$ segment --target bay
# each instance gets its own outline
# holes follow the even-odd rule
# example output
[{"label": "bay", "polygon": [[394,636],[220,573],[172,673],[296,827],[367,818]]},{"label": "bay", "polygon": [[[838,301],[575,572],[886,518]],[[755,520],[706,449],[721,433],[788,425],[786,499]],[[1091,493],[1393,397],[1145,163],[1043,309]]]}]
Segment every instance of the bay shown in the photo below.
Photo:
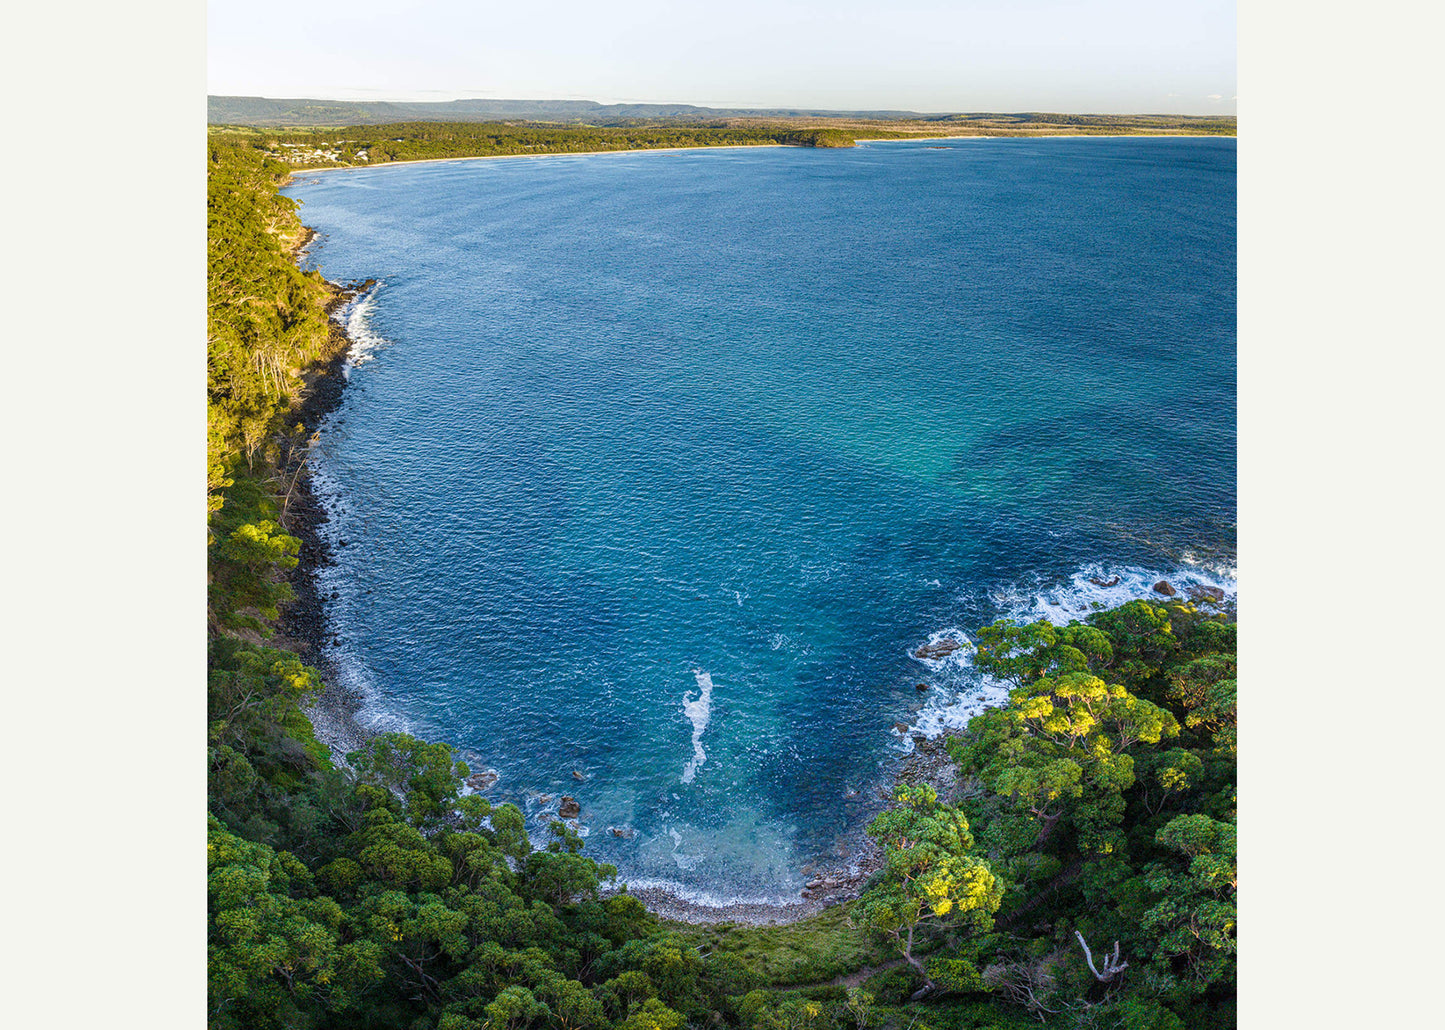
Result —
[{"label": "bay", "polygon": [[929,662],[912,652],[1001,616],[1065,619],[1148,592],[1158,578],[1235,590],[1235,143],[1231,138],[896,141],[843,149],[765,148],[442,162],[321,173],[287,189],[319,236],[307,258],[330,278],[381,280],[349,318],[363,342],[341,406],[324,428],[318,466],[338,559],[325,573],[338,664],[369,699],[364,720],[454,744],[502,776],[491,797],[521,804],[539,835],[563,792],[578,797],[590,855],[616,863],[626,879],[713,901],[795,898],[808,862],[833,861],[876,802],[876,788],[915,733],[937,733],[999,695],[960,652]]}]

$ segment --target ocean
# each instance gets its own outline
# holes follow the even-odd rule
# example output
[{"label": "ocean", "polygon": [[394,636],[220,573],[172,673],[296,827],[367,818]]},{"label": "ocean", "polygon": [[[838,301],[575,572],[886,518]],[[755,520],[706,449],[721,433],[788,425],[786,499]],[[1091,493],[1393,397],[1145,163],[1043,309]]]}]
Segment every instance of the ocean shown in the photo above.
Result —
[{"label": "ocean", "polygon": [[[563,794],[577,798],[588,855],[617,864],[623,880],[708,904],[793,901],[815,867],[841,863],[900,755],[1005,695],[972,667],[967,640],[995,618],[1068,620],[1149,592],[1157,580],[1236,591],[1235,140],[1057,138],[869,143],[850,149],[756,148],[424,163],[305,175],[286,191],[318,234],[305,259],[331,279],[380,282],[344,313],[356,342],[343,402],[324,424],[314,470],[336,562],[321,572],[337,668],[366,699],[362,722],[446,742],[500,777],[486,796],[520,805],[539,844]],[[963,646],[931,661],[914,652],[948,638]]]}]

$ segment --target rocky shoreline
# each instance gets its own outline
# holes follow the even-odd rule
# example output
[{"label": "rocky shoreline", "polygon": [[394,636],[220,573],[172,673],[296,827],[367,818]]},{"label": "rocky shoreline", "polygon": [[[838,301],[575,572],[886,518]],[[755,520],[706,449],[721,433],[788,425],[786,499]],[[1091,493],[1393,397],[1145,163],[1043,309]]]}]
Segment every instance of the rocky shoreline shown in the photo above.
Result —
[{"label": "rocky shoreline", "polygon": [[[326,687],[305,710],[318,740],[325,744],[340,763],[373,735],[355,719],[363,699],[343,687],[325,648],[330,632],[325,598],[320,595],[319,572],[333,561],[330,546],[320,532],[328,517],[324,507],[313,491],[307,467],[295,470],[296,476],[281,519],[287,532],[302,541],[292,579],[294,599],[283,612],[279,627],[281,637],[306,663],[321,670]],[[305,397],[296,415],[309,437],[314,437],[323,419],[340,405],[346,381],[345,368],[353,341],[333,316],[374,285],[374,280],[348,284],[329,283],[333,295],[326,308],[331,334],[331,353],[325,361],[305,374]],[[293,250],[298,257],[315,234],[309,229]]]}]

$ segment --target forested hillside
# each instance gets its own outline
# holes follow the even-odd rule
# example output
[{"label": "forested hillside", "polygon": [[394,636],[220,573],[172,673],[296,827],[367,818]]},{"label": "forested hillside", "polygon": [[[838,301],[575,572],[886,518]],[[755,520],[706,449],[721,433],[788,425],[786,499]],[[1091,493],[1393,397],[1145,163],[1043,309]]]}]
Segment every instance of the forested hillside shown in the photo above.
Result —
[{"label": "forested hillside", "polygon": [[1138,131],[1235,134],[1236,116],[1047,114],[1043,113],[926,113],[898,110],[849,111],[788,108],[756,109],[703,107],[685,104],[604,104],[588,101],[504,99],[470,99],[441,102],[347,101],[299,98],[291,99],[227,96],[208,96],[208,122],[213,125],[320,127],[397,124],[411,122],[534,122],[569,128],[647,123],[742,124],[832,125],[865,123],[915,131],[943,126],[957,131],[988,130],[1043,131],[1061,126],[1119,132]]},{"label": "forested hillside", "polygon": [[[339,291],[293,263],[304,234],[294,204],[276,192],[292,166],[275,158],[280,137],[250,132],[212,132],[208,156],[208,1025],[219,1028],[406,1028],[410,1030],[659,1030],[723,1025],[758,1030],[919,1030],[978,1027],[1216,1028],[1233,1025],[1235,973],[1235,623],[1212,602],[1135,602],[1067,627],[995,625],[977,632],[979,666],[1013,685],[1009,705],[984,714],[947,747],[958,772],[946,794],[903,783],[870,830],[887,857],[860,899],[788,927],[664,925],[631,896],[601,890],[616,872],[585,857],[578,835],[557,821],[546,840],[529,840],[518,808],[493,804],[465,784],[469,771],[449,746],[392,733],[374,738],[340,765],[316,739],[303,708],[322,686],[322,674],[276,633],[300,552],[291,509],[312,434],[304,401],[346,345],[326,314]],[[344,137],[386,156],[455,156],[478,138],[444,137],[435,125],[343,130]],[[593,136],[503,134],[496,145],[542,152],[589,149]],[[617,137],[617,146],[685,145],[672,136]]]}]

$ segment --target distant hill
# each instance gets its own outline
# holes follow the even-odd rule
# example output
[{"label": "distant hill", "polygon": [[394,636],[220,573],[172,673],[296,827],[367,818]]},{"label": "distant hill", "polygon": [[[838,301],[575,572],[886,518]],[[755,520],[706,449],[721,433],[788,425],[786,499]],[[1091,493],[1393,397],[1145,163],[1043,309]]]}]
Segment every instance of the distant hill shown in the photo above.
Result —
[{"label": "distant hill", "polygon": [[443,102],[364,102],[224,96],[208,96],[208,120],[210,124],[270,126],[340,126],[420,121],[448,121],[452,122],[516,120],[602,124],[639,119],[679,119],[702,120],[745,117],[772,118],[845,118],[879,120],[946,120],[951,116],[892,110],[862,111],[824,111],[796,108],[754,109],[721,109],[682,104],[601,104],[589,101],[551,100],[472,99]]}]

